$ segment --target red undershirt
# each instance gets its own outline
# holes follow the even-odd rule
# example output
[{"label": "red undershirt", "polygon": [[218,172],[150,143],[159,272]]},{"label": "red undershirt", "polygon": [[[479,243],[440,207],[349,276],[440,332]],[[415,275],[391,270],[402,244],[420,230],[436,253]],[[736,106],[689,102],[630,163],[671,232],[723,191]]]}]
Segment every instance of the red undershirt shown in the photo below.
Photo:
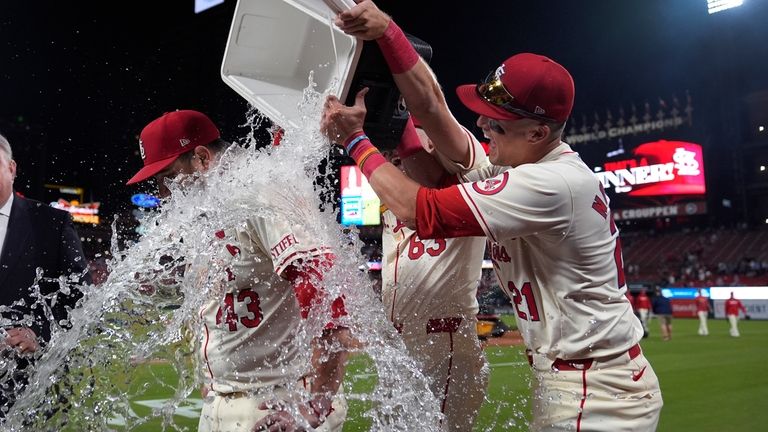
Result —
[{"label": "red undershirt", "polygon": [[422,187],[418,190],[416,210],[416,221],[417,233],[420,238],[425,239],[482,236],[486,235],[459,191],[459,187],[454,185],[444,189],[431,189]]}]

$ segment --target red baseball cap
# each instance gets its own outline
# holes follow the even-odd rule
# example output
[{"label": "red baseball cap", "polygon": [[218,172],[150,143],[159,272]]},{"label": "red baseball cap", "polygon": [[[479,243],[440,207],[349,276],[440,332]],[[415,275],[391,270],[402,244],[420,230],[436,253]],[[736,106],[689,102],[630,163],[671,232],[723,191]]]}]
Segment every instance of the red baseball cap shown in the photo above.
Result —
[{"label": "red baseball cap", "polygon": [[149,123],[141,132],[139,141],[140,153],[145,166],[126,183],[128,185],[143,181],[161,171],[171,164],[182,154],[193,150],[197,146],[206,145],[220,138],[220,132],[213,122],[204,114],[193,110],[181,110],[167,113]]},{"label": "red baseball cap", "polygon": [[574,103],[574,83],[572,77],[564,67],[547,57],[529,53],[521,53],[506,59],[483,83],[476,85],[472,84],[459,86],[455,91],[463,104],[475,113],[497,120],[516,120],[522,118],[532,118],[560,123],[568,119]]}]

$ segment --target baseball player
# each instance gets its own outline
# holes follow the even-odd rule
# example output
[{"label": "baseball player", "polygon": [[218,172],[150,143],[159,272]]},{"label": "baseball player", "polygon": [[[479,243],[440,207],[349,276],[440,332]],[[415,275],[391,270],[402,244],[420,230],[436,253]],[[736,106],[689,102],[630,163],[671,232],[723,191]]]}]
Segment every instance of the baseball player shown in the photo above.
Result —
[{"label": "baseball player", "polygon": [[746,317],[748,317],[746,309],[740,300],[736,299],[733,292],[731,292],[730,297],[725,303],[725,312],[730,324],[730,336],[735,337],[739,337],[740,335],[738,328],[739,315],[742,311]]},{"label": "baseball player", "polygon": [[[409,228],[387,209],[383,214],[382,248],[382,299],[388,317],[401,334],[410,354],[421,363],[423,373],[429,379],[431,390],[441,403],[441,411],[445,417],[441,425],[445,431],[470,431],[483,400],[487,384],[487,371],[484,355],[477,336],[477,315],[479,308],[476,297],[478,280],[481,276],[485,237],[421,239],[413,229]],[[473,168],[478,158],[472,157],[467,167],[443,159],[435,153],[428,137],[409,120],[397,151],[401,167],[407,175],[421,184],[436,187],[461,182],[464,174]],[[465,139],[475,155],[484,154],[479,143],[468,131],[464,131]]]},{"label": "baseball player", "polygon": [[[626,297],[618,230],[612,220],[608,200],[598,179],[560,137],[573,104],[573,82],[569,72],[549,58],[532,54],[519,54],[508,59],[479,84],[462,86],[457,91],[463,103],[480,115],[477,123],[490,141],[490,164],[466,175],[474,181],[437,190],[419,186],[383,158],[363,132],[365,89],[358,93],[354,107],[346,107],[333,96],[328,97],[321,126],[330,139],[342,142],[384,203],[423,239],[487,235],[497,277],[516,308],[518,326],[525,341],[535,376],[532,430],[655,431],[662,403],[658,380],[638,343],[644,333]],[[341,17],[350,29],[362,28],[363,37],[385,38],[384,56],[395,56],[405,72],[395,77],[409,107],[422,122],[440,152],[455,161],[468,163],[470,152],[465,140],[436,140],[432,134],[443,119],[426,117],[445,102],[431,72],[412,50],[403,33],[388,19],[379,19],[378,9],[366,0]],[[419,95],[415,104],[408,96]],[[402,86],[400,81],[410,81],[410,86]]]},{"label": "baseball player", "polygon": [[[304,363],[297,361],[297,345],[293,343],[301,317],[306,317],[312,304],[316,301],[323,274],[333,263],[329,250],[313,243],[307,234],[280,221],[251,217],[236,229],[205,233],[219,248],[221,262],[233,262],[226,270],[223,297],[209,300],[201,309],[199,365],[205,378],[204,403],[199,424],[199,431],[250,431],[263,426],[264,430],[286,429],[295,421],[283,411],[272,411],[270,401],[287,397],[286,381],[302,375],[313,397],[301,410],[309,424],[321,431],[340,431],[346,410],[343,398],[335,397],[343,375],[346,352],[326,350],[325,346],[349,340],[349,329],[329,326],[314,346],[313,371],[303,371]],[[162,197],[170,193],[164,182],[183,173],[205,172],[215,165],[219,153],[230,144],[221,140],[219,130],[208,117],[197,111],[183,110],[167,113],[148,124],[141,133],[140,144],[145,166],[127,182],[133,184],[153,177],[158,183]],[[344,315],[342,299],[333,301],[333,317]]]},{"label": "baseball player", "polygon": [[[441,403],[441,411],[445,416],[441,424],[443,431],[470,431],[483,400],[487,384],[487,371],[485,358],[477,336],[477,286],[482,273],[482,263],[485,246],[485,237],[421,239],[414,230],[408,227],[389,210],[382,213],[383,222],[382,243],[382,299],[388,317],[401,334],[410,354],[420,362],[424,375],[429,379],[431,390]],[[411,179],[426,187],[441,187],[466,181],[463,175],[475,168],[485,151],[475,137],[460,125],[448,111],[451,128],[464,139],[472,154],[466,166],[452,161],[436,152],[431,140],[413,117],[409,119],[393,160]],[[396,75],[401,72],[398,64],[389,62],[392,73]],[[339,19],[336,23],[344,30],[344,23]]]},{"label": "baseball player", "polygon": [[636,307],[644,332],[644,337],[648,337],[649,331],[648,320],[649,322],[649,315],[652,307],[650,298],[648,296],[645,288],[643,288],[637,296],[635,302]]},{"label": "baseball player", "polygon": [[709,298],[703,295],[702,289],[699,289],[695,301],[697,313],[700,323],[698,330],[698,334],[704,336],[709,335],[707,322],[710,310]]}]

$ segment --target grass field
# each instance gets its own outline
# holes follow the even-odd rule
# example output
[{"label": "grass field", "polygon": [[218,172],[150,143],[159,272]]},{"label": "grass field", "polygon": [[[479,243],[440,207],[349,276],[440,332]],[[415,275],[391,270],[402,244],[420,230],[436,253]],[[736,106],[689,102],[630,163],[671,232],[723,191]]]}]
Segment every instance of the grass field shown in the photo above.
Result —
[{"label": "grass field", "polygon": [[[674,319],[673,340],[666,342],[660,340],[657,322],[651,322],[651,336],[642,342],[643,349],[660,378],[665,405],[658,430],[666,432],[689,431],[699,432],[728,430],[733,431],[768,430],[768,374],[761,369],[768,358],[768,321],[740,321],[741,338],[729,338],[726,320],[710,320],[710,336],[702,337],[696,334],[698,320]],[[488,395],[477,422],[477,431],[525,431],[529,415],[529,392],[530,370],[523,356],[521,347],[490,347],[485,351],[492,369]],[[157,386],[148,389],[140,401],[134,401],[132,408],[139,417],[148,416],[155,401],[171,397],[172,389]],[[359,378],[360,371],[365,369],[367,358],[359,357],[353,360],[348,369],[354,392],[366,392],[373,386],[373,378]],[[176,430],[196,430],[199,400],[191,400],[176,417]],[[345,432],[366,431],[369,423],[360,415],[367,406],[351,400]],[[143,373],[161,376],[171,373],[170,367],[163,365],[151,365]],[[159,421],[150,421],[134,431],[156,431],[162,429]]]}]

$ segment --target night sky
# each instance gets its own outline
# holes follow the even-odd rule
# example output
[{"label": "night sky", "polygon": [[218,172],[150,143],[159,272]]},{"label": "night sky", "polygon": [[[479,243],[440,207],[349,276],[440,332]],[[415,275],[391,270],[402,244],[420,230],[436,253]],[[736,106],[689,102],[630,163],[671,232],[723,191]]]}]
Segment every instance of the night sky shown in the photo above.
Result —
[{"label": "night sky", "polygon": [[[85,187],[88,197],[103,202],[106,214],[129,206],[128,198],[139,189],[122,185],[141,166],[136,139],[143,125],[164,112],[184,107],[208,112],[228,139],[243,136],[247,103],[221,81],[219,71],[236,1],[231,0],[195,16],[192,0],[121,2],[0,2],[0,129],[12,143],[19,168],[16,188],[32,198],[41,198],[44,182]],[[380,0],[379,6],[393,15],[403,29],[431,44],[434,50],[432,65],[443,85],[454,113],[468,127],[476,118],[459,104],[452,89],[459,84],[478,81],[507,57],[518,52],[534,52],[550,56],[568,68],[576,80],[576,115],[585,115],[674,96],[682,99],[688,91],[694,100],[696,137],[705,147],[705,158],[712,161],[710,173],[720,173],[720,183],[709,188],[716,195],[728,187],[728,147],[740,139],[744,126],[740,120],[741,99],[750,92],[768,89],[768,25],[768,1],[749,0],[740,8],[709,16],[705,0],[602,0],[533,2],[505,1],[448,2]],[[580,149],[586,159],[591,149]]]}]

